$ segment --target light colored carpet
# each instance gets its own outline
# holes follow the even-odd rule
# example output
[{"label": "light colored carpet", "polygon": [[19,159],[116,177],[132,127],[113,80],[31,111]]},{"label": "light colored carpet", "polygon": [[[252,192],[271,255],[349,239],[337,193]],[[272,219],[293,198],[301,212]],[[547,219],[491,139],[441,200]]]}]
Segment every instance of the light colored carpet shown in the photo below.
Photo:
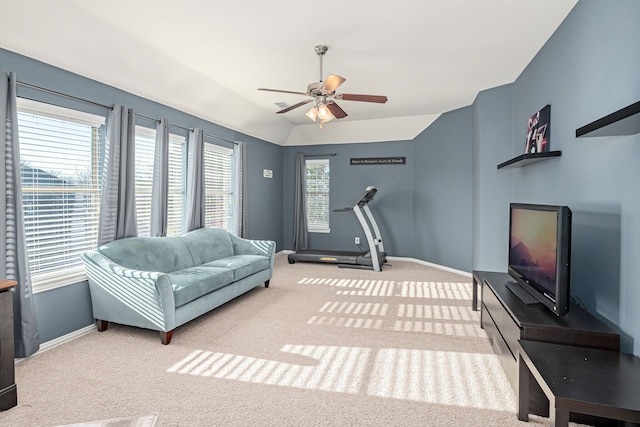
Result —
[{"label": "light colored carpet", "polygon": [[0,414],[1,426],[49,426],[158,413],[157,426],[508,426],[547,425],[549,420],[533,416],[528,424],[516,420],[514,394],[483,330],[479,326],[479,313],[471,310],[471,282],[467,277],[409,262],[395,261],[382,272],[342,269],[332,265],[303,263],[287,264],[286,255],[278,255],[274,277],[269,288],[258,288],[176,330],[169,346],[161,345],[158,333],[114,324],[104,333],[94,332],[20,362],[16,367],[18,406]]}]

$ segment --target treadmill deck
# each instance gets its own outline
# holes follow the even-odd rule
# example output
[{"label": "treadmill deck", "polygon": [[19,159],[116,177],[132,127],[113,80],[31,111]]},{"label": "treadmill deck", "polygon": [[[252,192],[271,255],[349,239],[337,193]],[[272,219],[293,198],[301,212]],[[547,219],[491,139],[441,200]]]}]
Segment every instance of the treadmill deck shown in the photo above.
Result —
[{"label": "treadmill deck", "polygon": [[[358,265],[372,265],[372,259],[368,252],[343,251],[337,250],[325,250],[303,249],[288,255],[289,264],[297,261],[306,262],[313,262]],[[386,254],[383,252],[379,252],[378,258],[381,265],[386,261]]]}]

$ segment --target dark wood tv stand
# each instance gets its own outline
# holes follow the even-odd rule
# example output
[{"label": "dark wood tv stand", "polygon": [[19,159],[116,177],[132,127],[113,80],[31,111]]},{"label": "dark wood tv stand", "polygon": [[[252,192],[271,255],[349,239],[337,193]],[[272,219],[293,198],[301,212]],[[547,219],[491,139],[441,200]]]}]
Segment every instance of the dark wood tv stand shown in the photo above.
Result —
[{"label": "dark wood tv stand", "polygon": [[518,361],[519,375],[518,407],[517,414],[519,420],[528,421],[530,380],[531,375],[542,388],[550,403],[550,426],[555,427],[567,427],[571,414],[587,414],[628,423],[623,424],[637,426],[640,420],[640,359],[631,354],[605,350],[532,341],[519,341]]},{"label": "dark wood tv stand", "polygon": [[[517,366],[518,350],[518,340],[525,340],[617,351],[620,349],[620,335],[578,305],[572,304],[568,314],[563,317],[558,317],[542,304],[526,306],[506,285],[514,280],[506,273],[481,271],[473,271],[474,286],[481,285],[481,324],[490,340],[511,385],[514,391],[518,393],[518,370]],[[530,413],[549,417],[549,401],[533,377],[530,382]]]}]

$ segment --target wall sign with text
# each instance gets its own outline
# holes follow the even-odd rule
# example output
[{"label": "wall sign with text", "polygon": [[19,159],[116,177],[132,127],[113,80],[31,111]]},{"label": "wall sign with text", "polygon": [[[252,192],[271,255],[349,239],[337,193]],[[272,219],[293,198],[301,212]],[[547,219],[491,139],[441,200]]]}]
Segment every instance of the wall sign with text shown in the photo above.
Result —
[{"label": "wall sign with text", "polygon": [[377,158],[350,158],[350,165],[402,165],[406,164],[406,157],[381,157]]}]

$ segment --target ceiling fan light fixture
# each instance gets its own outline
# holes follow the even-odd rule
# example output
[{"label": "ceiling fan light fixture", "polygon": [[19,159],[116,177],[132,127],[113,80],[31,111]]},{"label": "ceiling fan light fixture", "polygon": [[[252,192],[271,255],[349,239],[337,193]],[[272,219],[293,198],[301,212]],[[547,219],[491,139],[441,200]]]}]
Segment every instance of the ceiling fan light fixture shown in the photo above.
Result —
[{"label": "ceiling fan light fixture", "polygon": [[315,122],[318,116],[318,108],[314,106],[305,114],[308,118]]},{"label": "ceiling fan light fixture", "polygon": [[322,58],[329,48],[325,45],[317,45],[314,49],[320,60],[320,80],[309,84],[305,92],[301,92],[276,89],[258,88],[258,90],[300,95],[308,96],[309,98],[288,107],[285,103],[276,103],[281,109],[275,114],[282,114],[312,102],[316,104],[304,114],[314,122],[320,121],[320,128],[322,128],[322,124],[330,121],[334,119],[343,119],[349,115],[334,101],[336,100],[355,101],[377,103],[387,103],[387,97],[379,95],[351,94],[336,93],[336,89],[344,83],[346,79],[338,75],[330,74],[323,80]]},{"label": "ceiling fan light fixture", "polygon": [[335,117],[334,116],[328,108],[326,104],[323,103],[318,106],[318,116],[321,120],[323,123],[331,120]]}]

